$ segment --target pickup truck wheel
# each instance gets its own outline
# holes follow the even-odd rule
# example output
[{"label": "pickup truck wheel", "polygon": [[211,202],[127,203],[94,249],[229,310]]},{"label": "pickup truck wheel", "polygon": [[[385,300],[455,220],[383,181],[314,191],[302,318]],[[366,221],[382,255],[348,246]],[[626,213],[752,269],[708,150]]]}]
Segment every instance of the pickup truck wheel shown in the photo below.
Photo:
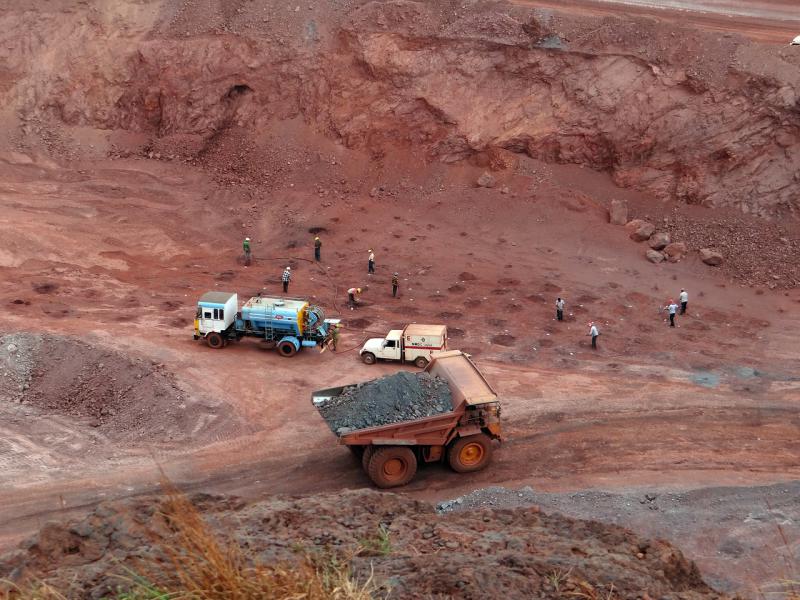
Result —
[{"label": "pickup truck wheel", "polygon": [[475,435],[459,438],[448,450],[448,463],[454,471],[461,473],[471,472],[480,470],[487,466],[491,459],[493,450],[490,438],[484,434]]},{"label": "pickup truck wheel", "polygon": [[420,356],[415,359],[414,364],[417,368],[424,369],[428,363],[428,360],[425,358]]},{"label": "pickup truck wheel", "polygon": [[224,339],[221,334],[216,332],[212,332],[207,335],[205,339],[207,344],[210,348],[216,349],[220,349],[224,347]]},{"label": "pickup truck wheel", "polygon": [[374,364],[376,362],[376,358],[374,354],[369,352],[365,352],[361,357],[363,362],[368,365]]},{"label": "pickup truck wheel", "polygon": [[416,472],[417,466],[417,461],[413,452],[410,448],[402,446],[377,447],[373,452],[369,462],[367,473],[375,485],[381,488],[387,488],[405,485],[412,479]]},{"label": "pickup truck wheel", "polygon": [[297,352],[295,345],[289,341],[284,341],[279,344],[277,348],[280,355],[286,357],[290,357],[294,356]]}]

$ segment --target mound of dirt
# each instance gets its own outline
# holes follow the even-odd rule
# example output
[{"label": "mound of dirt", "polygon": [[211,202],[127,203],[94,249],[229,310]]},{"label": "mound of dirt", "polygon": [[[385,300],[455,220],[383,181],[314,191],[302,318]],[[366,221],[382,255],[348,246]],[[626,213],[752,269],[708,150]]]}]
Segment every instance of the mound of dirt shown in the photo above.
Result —
[{"label": "mound of dirt", "polygon": [[446,381],[441,378],[425,373],[416,373],[400,372],[396,374],[346,388],[340,394],[317,404],[318,410],[335,434],[340,435],[355,430],[429,417],[452,410],[452,401],[450,389]]},{"label": "mound of dirt", "polygon": [[[354,577],[361,582],[372,576],[390,590],[391,598],[563,598],[567,597],[704,599],[724,597],[705,584],[694,564],[668,543],[643,539],[620,527],[541,513],[538,508],[492,510],[486,509],[437,515],[432,505],[392,494],[364,490],[296,499],[275,498],[249,505],[232,498],[201,496],[192,498],[210,526],[222,539],[232,538],[244,546],[252,560],[271,563],[292,561],[305,554],[348,554],[360,549],[352,563]],[[120,585],[124,588],[131,572],[163,573],[163,578],[175,577],[165,549],[176,542],[174,530],[169,526],[170,504],[156,497],[102,505],[81,522],[46,524],[37,535],[20,545],[19,549],[0,558],[0,579],[24,585],[25,581],[44,580],[69,598],[118,597]],[[375,544],[381,527],[386,533],[388,544]]]},{"label": "mound of dirt", "polygon": [[[151,442],[180,440],[191,436],[196,426],[196,415],[188,415],[187,404],[194,402],[160,364],[71,338],[51,335],[17,333],[0,336],[0,401],[26,405],[42,414],[65,415],[88,424],[99,432],[117,440],[131,441],[140,440]],[[212,407],[203,405],[201,413],[206,413],[207,425],[217,420],[209,411]]]}]

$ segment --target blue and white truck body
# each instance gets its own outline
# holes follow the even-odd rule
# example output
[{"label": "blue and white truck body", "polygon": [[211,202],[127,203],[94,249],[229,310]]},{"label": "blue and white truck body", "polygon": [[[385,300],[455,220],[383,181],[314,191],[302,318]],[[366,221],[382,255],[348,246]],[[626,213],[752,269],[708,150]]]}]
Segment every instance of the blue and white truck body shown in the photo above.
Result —
[{"label": "blue and white truck body", "polygon": [[339,323],[339,319],[325,319],[323,310],[303,299],[259,296],[250,298],[239,309],[237,293],[211,291],[199,298],[196,315],[194,339],[204,339],[211,348],[222,348],[230,341],[238,341],[245,337],[257,337],[268,343],[273,344],[283,356],[292,356],[305,347],[322,346],[332,336],[332,328]]}]

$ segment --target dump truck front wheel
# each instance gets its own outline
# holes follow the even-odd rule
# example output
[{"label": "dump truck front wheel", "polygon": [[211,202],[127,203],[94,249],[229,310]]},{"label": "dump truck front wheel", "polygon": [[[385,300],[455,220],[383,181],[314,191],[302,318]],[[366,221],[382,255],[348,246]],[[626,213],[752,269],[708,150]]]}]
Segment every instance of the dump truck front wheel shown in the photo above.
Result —
[{"label": "dump truck front wheel", "polygon": [[493,450],[490,438],[484,434],[478,434],[457,439],[448,450],[448,463],[454,471],[461,473],[471,472],[480,470],[487,466],[491,459]]},{"label": "dump truck front wheel", "polygon": [[221,334],[216,332],[212,332],[207,335],[205,339],[207,344],[210,348],[216,349],[220,349],[224,347],[224,339]]},{"label": "dump truck front wheel", "polygon": [[294,344],[290,341],[284,341],[279,344],[277,348],[281,356],[288,357],[292,357],[297,353],[297,349]]},{"label": "dump truck front wheel", "polygon": [[373,452],[375,448],[372,444],[365,447],[365,448],[361,458],[363,470],[368,473],[369,469],[369,462],[372,456]]},{"label": "dump truck front wheel", "polygon": [[410,448],[402,446],[388,446],[374,449],[370,459],[367,473],[375,485],[381,488],[390,488],[405,485],[414,477],[417,469],[417,461],[413,452]]},{"label": "dump truck front wheel", "polygon": [[415,366],[421,369],[424,369],[428,363],[428,360],[425,358],[420,356],[416,358],[414,362]]},{"label": "dump truck front wheel", "polygon": [[361,357],[363,362],[368,365],[374,364],[376,362],[376,358],[374,354],[369,352],[364,352]]}]

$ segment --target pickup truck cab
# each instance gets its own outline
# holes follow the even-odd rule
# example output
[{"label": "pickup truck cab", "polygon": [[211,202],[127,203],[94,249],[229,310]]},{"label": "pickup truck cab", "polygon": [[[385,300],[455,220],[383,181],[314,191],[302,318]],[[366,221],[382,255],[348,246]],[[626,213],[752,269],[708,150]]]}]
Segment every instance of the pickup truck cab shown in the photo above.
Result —
[{"label": "pickup truck cab", "polygon": [[374,364],[378,359],[406,362],[412,362],[419,368],[424,368],[430,361],[432,352],[443,351],[447,349],[447,330],[445,325],[411,324],[403,329],[391,330],[385,338],[373,338],[366,341],[359,353],[363,362],[367,364]]}]

